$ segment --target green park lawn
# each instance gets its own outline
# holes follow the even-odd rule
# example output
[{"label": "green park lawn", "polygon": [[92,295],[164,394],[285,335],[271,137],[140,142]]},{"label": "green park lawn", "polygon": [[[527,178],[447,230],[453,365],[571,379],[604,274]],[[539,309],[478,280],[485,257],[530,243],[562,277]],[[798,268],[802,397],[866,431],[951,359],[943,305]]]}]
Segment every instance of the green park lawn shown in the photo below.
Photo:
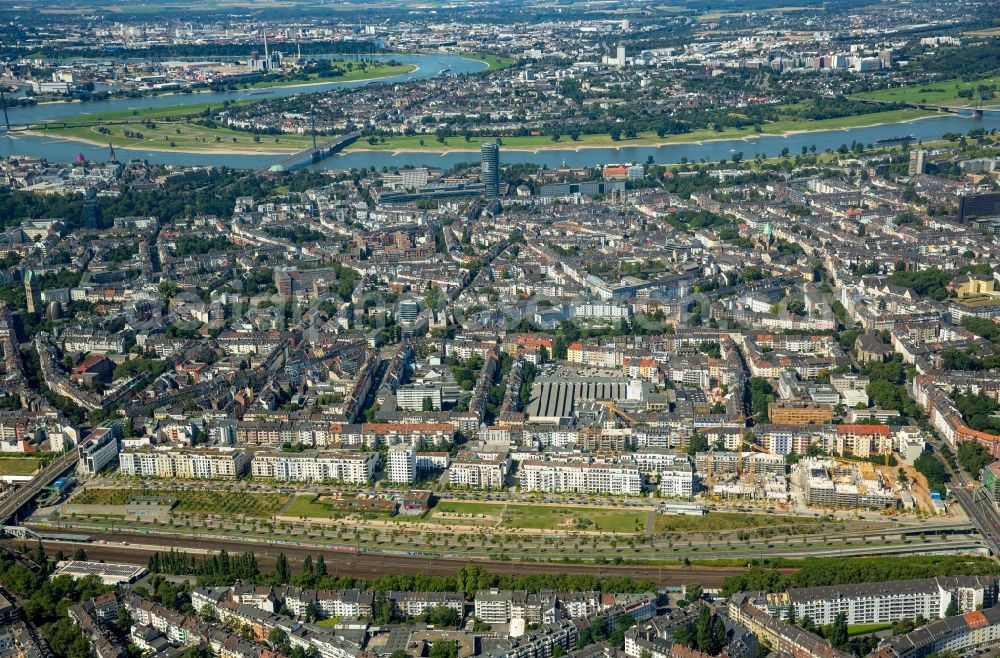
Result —
[{"label": "green park lawn", "polygon": [[313,495],[299,495],[294,498],[280,511],[280,515],[284,516],[300,518],[335,518],[343,514],[334,510],[328,505],[316,501],[317,496]]},{"label": "green park lawn", "polygon": [[500,503],[486,503],[451,501],[441,501],[431,511],[422,518],[401,516],[393,517],[396,521],[420,520],[441,525],[486,526],[495,526],[500,520],[503,511],[504,505]]},{"label": "green park lawn", "polygon": [[505,503],[476,502],[442,501],[435,506],[434,511],[437,512],[457,514],[480,515],[501,515]]},{"label": "green park lawn", "polygon": [[46,127],[38,126],[32,128],[36,133],[55,137],[78,139],[104,144],[111,142],[116,147],[165,151],[176,150],[218,151],[223,150],[259,152],[293,152],[311,145],[311,139],[307,136],[285,134],[257,136],[221,126],[209,127],[183,121],[154,120],[153,129],[141,123],[109,124],[102,126],[80,126],[62,127],[50,125]]},{"label": "green park lawn", "polygon": [[787,516],[767,514],[750,514],[726,512],[712,512],[704,516],[666,515],[657,515],[655,529],[656,533],[673,532],[700,532],[733,530],[771,526],[782,526],[819,523],[819,519],[811,517]]},{"label": "green park lawn", "polygon": [[437,523],[460,525],[495,525],[499,522],[503,527],[511,529],[561,530],[586,530],[616,533],[645,532],[647,512],[604,508],[479,502],[448,502],[438,503],[429,519]]},{"label": "green park lawn", "polygon": [[[256,136],[250,133],[231,129],[221,125],[210,127],[191,122],[207,111],[213,113],[221,109],[221,105],[189,103],[168,106],[98,112],[81,112],[74,121],[56,121],[32,125],[34,133],[60,138],[76,139],[105,144],[112,142],[114,146],[141,149],[167,151],[174,150],[217,151],[224,150],[262,152],[293,152],[311,145],[311,137],[289,134]],[[260,101],[243,100],[232,102],[231,106],[249,105]],[[152,128],[142,122],[152,122]],[[83,123],[105,125],[81,125]],[[126,130],[132,136],[125,136]]]},{"label": "green park lawn", "polygon": [[[721,131],[703,129],[660,137],[653,131],[640,132],[634,139],[613,140],[609,134],[583,134],[575,141],[568,135],[561,135],[557,142],[551,135],[527,136],[502,136],[501,140],[504,148],[525,150],[542,149],[570,149],[586,147],[629,147],[751,137],[757,134],[752,127],[722,129]],[[935,115],[931,112],[915,109],[903,109],[819,120],[781,120],[764,124],[761,128],[761,135],[778,135],[790,132],[832,130],[878,124],[906,121]],[[409,136],[390,136],[375,143],[359,140],[349,146],[347,150],[426,151],[478,151],[482,143],[495,141],[496,137],[471,137],[467,142],[462,135],[446,138],[442,144],[434,135],[413,135]]]},{"label": "green park lawn", "polygon": [[[33,125],[32,129],[35,133],[54,137],[83,140],[99,144],[111,142],[118,147],[163,151],[180,150],[191,151],[292,152],[309,146],[312,140],[306,135],[255,135],[221,126],[204,126],[191,122],[208,108],[211,113],[220,107],[190,103],[162,107],[89,113],[81,111],[76,123],[59,121]],[[709,140],[750,138],[758,134],[752,126],[720,130],[703,129],[660,137],[652,131],[639,132],[635,138],[614,140],[608,133],[579,135],[575,141],[568,135],[560,135],[557,141],[553,135],[501,136],[503,148],[527,150],[649,146],[661,144],[702,142]],[[760,129],[761,135],[778,135],[790,132],[843,129],[880,123],[894,123],[934,115],[930,112],[911,108],[820,120],[785,119],[764,124]],[[354,141],[346,150],[413,151],[478,151],[482,143],[495,141],[496,137],[451,136],[440,141],[433,135],[400,135]],[[235,103],[241,105],[260,101],[242,100]],[[105,125],[80,125],[80,122],[101,123]],[[151,122],[153,126],[143,125],[143,121]]]},{"label": "green park lawn", "polygon": [[[960,106],[976,104],[976,93],[979,86],[984,85],[988,87],[1000,87],[1000,72],[990,77],[969,81],[965,81],[958,79],[952,79],[918,85],[903,86],[856,94],[855,97],[890,102],[913,103],[923,103]],[[974,96],[972,100],[958,96],[958,92],[963,90],[972,91]],[[995,99],[989,100],[984,104],[996,104],[1000,102]]]},{"label": "green park lawn", "polygon": [[[439,503],[430,513],[429,520],[437,523],[459,525],[498,525],[511,529],[562,530],[579,530],[615,533],[642,533],[646,532],[647,511],[618,508],[517,504],[498,502],[470,502],[448,501]],[[818,518],[783,515],[714,512],[702,517],[656,514],[654,532],[704,532],[733,530],[771,526],[810,525],[820,522]],[[466,518],[450,515],[469,515]]]},{"label": "green park lawn", "polygon": [[[171,105],[131,109],[99,111],[95,112],[82,111],[76,115],[76,121],[85,121],[89,122],[157,119],[172,120],[182,119],[203,113],[207,109],[211,114],[223,108],[223,104],[215,103],[180,102],[176,105]],[[227,107],[243,106],[260,101],[245,99],[231,102]],[[50,122],[50,126],[62,125],[63,120]],[[197,99],[196,94],[190,97]]]},{"label": "green park lawn", "polygon": [[[337,61],[330,62],[334,68],[340,68],[344,71],[342,75],[321,76],[315,73],[309,75],[307,79],[291,79],[272,81],[265,81],[244,85],[248,88],[264,88],[287,87],[316,84],[340,82],[350,82],[397,76],[412,72],[418,68],[414,65],[408,64],[389,65],[383,62],[367,62],[365,68],[358,68],[357,62]],[[354,65],[354,68],[346,69],[349,63]]]},{"label": "green park lawn", "polygon": [[485,62],[488,66],[488,70],[496,70],[510,67],[517,61],[512,58],[482,53],[463,53],[462,58]]},{"label": "green park lawn", "polygon": [[633,511],[586,507],[568,507],[517,505],[508,505],[504,514],[504,526],[514,529],[520,528],[529,529],[563,529],[594,530],[615,533],[645,532],[647,512],[643,511],[637,512]]},{"label": "green park lawn", "polygon": [[588,513],[582,516],[594,522],[594,529],[602,532],[617,533],[645,533],[648,514],[645,512],[607,511],[603,512]]},{"label": "green park lawn", "polygon": [[850,626],[848,628],[848,635],[852,637],[890,629],[893,627],[891,623],[873,623],[871,624],[862,624]]},{"label": "green park lawn", "polygon": [[0,460],[0,475],[5,476],[24,476],[31,475],[37,471],[41,463],[39,459],[35,457],[2,457]]}]

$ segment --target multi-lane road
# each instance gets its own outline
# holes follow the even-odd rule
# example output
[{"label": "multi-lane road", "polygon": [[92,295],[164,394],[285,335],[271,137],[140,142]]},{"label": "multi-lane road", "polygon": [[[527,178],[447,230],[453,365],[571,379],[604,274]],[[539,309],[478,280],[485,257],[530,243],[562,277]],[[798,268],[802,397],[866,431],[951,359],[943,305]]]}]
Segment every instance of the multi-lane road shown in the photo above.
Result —
[{"label": "multi-lane road", "polygon": [[[953,468],[947,459],[940,460],[951,476],[951,496],[963,509],[973,525],[982,536],[985,544],[994,556],[1000,556],[1000,513],[992,499],[992,495],[986,495],[983,489],[977,486],[975,479],[970,479],[961,468]],[[936,436],[932,443],[939,455],[941,451],[942,441]]]},{"label": "multi-lane road", "polygon": [[956,479],[959,485],[952,488],[952,495],[969,517],[981,535],[993,555],[1000,555],[1000,513],[990,497],[969,489],[969,483],[962,472],[958,471]]}]

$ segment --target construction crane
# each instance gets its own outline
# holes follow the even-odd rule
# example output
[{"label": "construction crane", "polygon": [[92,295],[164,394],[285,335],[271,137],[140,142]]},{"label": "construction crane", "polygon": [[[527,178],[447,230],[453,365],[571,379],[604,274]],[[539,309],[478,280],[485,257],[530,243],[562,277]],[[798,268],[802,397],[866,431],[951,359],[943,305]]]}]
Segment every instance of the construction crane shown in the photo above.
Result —
[{"label": "construction crane", "polygon": [[744,436],[738,441],[737,454],[737,472],[741,477],[743,473],[743,467],[742,456],[744,443],[750,448],[752,452],[767,453],[768,451],[763,447],[756,444],[748,437]]},{"label": "construction crane", "polygon": [[638,423],[634,418],[619,408],[611,400],[605,400],[600,402],[610,413],[622,419],[631,426],[637,425]]},{"label": "construction crane", "polygon": [[710,495],[712,494],[714,483],[714,450],[709,450],[706,454],[707,477],[706,480],[707,488]]}]

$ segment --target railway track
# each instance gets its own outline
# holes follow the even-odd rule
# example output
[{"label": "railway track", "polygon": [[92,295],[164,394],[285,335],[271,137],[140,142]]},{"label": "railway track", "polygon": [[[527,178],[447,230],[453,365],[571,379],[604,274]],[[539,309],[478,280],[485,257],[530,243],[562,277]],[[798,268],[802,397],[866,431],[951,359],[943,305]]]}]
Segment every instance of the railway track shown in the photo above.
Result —
[{"label": "railway track", "polygon": [[[152,553],[172,548],[197,554],[213,553],[223,549],[232,554],[252,550],[262,571],[273,569],[278,553],[283,553],[293,566],[300,564],[308,556],[323,555],[330,573],[335,576],[348,576],[367,579],[384,575],[420,573],[437,576],[454,575],[470,561],[456,558],[450,558],[346,553],[292,545],[282,546],[179,537],[163,538],[122,533],[90,532],[93,543],[83,544],[69,541],[43,540],[42,544],[50,556],[61,550],[67,554],[78,548],[84,548],[89,559],[144,564]],[[491,573],[504,576],[540,574],[585,574],[603,577],[629,577],[637,579],[650,579],[659,587],[678,587],[695,581],[707,588],[721,587],[726,577],[743,573],[746,569],[738,567],[690,567],[647,565],[584,564],[561,562],[533,562],[476,560],[475,563]],[[0,545],[15,548],[25,542],[17,540],[4,540]]]}]

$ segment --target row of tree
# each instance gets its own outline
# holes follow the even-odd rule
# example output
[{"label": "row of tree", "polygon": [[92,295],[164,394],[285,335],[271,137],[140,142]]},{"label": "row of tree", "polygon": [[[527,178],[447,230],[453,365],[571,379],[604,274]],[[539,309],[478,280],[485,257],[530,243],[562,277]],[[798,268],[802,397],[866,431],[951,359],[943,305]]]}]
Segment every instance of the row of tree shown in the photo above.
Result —
[{"label": "row of tree", "polygon": [[494,588],[537,592],[543,590],[624,592],[638,593],[655,591],[653,580],[616,576],[599,577],[589,574],[527,574],[507,576],[491,573],[478,564],[471,563],[462,567],[455,576],[435,576],[418,573],[385,575],[370,579],[330,575],[324,556],[306,556],[298,573],[294,573],[285,554],[279,552],[273,572],[263,572],[259,570],[255,555],[251,552],[233,556],[224,551],[200,557],[172,549],[166,552],[156,552],[149,557],[147,567],[151,573],[196,576],[200,584],[227,585],[237,581],[276,585],[289,585],[321,589],[368,588],[379,592],[394,591],[457,591],[470,598],[479,590]]},{"label": "row of tree", "polygon": [[1000,575],[1000,565],[984,557],[936,555],[932,556],[907,556],[848,558],[808,558],[796,563],[798,570],[790,573],[778,568],[790,565],[784,561],[766,559],[756,564],[744,573],[726,578],[722,588],[722,596],[728,596],[740,591],[757,591],[778,592],[797,587],[831,586],[835,585],[962,575]]}]

